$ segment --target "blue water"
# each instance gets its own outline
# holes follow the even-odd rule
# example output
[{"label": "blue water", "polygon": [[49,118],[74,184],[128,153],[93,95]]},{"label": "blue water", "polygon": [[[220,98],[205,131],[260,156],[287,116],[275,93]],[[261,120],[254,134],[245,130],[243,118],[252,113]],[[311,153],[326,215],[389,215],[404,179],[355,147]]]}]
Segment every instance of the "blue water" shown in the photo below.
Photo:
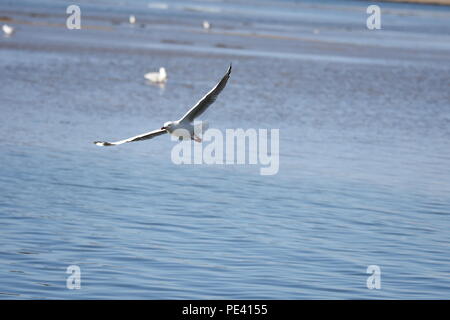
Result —
[{"label": "blue water", "polygon": [[[42,6],[22,1],[0,4],[1,16],[10,18],[18,30],[13,37],[0,39],[0,113],[0,299],[333,299],[449,299],[450,286],[450,106],[449,11],[447,7],[389,4],[383,29],[376,34],[365,30],[365,2],[282,3],[275,12],[271,2],[262,4],[256,13],[238,2],[177,2],[166,9],[152,9],[137,0],[129,6],[86,2],[84,31],[67,31],[63,26],[66,15],[59,10],[65,1],[44,1]],[[121,139],[160,127],[165,121],[178,118],[220,78],[231,60],[234,71],[226,89],[205,116],[214,128],[280,128],[280,170],[276,176],[260,176],[258,165],[174,165],[169,154],[175,143],[167,137],[111,148],[99,148],[90,142],[101,139]],[[165,65],[170,79],[164,88],[147,84],[142,74]],[[81,270],[81,290],[68,290],[66,267],[77,264]],[[366,285],[368,265],[378,265],[381,270],[381,289],[369,290]],[[125,21],[135,8],[141,8],[136,18],[143,26],[130,27]],[[193,6],[220,7],[220,12],[184,10]],[[208,34],[200,28],[202,20],[209,19],[214,27]],[[333,15],[334,9],[342,13],[342,20]],[[358,13],[364,14],[360,26]]]}]

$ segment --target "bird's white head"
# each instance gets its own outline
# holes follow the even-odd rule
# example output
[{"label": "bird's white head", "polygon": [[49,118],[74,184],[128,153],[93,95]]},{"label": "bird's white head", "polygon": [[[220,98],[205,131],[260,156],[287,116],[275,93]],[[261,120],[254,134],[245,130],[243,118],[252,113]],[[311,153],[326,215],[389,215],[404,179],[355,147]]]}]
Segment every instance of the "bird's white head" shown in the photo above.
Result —
[{"label": "bird's white head", "polygon": [[167,121],[169,122],[165,122],[163,126],[162,128],[161,126],[161,130],[167,130],[171,131],[170,130],[173,126],[174,125],[173,121]]},{"label": "bird's white head", "polygon": [[164,67],[161,67],[159,70],[160,75],[162,78],[166,78],[167,76],[167,75],[166,71]]}]

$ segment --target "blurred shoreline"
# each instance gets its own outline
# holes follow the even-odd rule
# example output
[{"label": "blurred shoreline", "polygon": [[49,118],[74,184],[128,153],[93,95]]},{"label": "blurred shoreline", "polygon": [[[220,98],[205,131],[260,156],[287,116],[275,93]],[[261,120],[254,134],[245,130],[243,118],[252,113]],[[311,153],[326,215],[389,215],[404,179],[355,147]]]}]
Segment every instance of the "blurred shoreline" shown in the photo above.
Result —
[{"label": "blurred shoreline", "polygon": [[422,4],[441,5],[450,5],[450,0],[382,0],[382,2],[387,2],[406,3],[413,3]]}]

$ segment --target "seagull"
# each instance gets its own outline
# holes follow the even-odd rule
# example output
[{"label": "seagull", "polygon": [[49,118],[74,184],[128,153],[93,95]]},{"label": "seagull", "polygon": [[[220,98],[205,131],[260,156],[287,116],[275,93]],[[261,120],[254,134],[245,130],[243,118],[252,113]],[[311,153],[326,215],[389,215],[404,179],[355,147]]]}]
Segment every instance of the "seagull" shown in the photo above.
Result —
[{"label": "seagull", "polygon": [[202,23],[204,29],[208,30],[212,27],[211,26],[209,22],[205,20],[204,22],[203,20],[203,25]]},{"label": "seagull", "polygon": [[13,34],[15,30],[14,29],[14,28],[6,24],[5,23],[2,27],[2,29],[6,36],[9,36]]},{"label": "seagull", "polygon": [[129,18],[129,23],[131,24],[135,24],[136,20],[136,17],[134,15],[130,15]]},{"label": "seagull", "polygon": [[160,67],[159,72],[151,72],[144,75],[144,78],[151,81],[151,82],[158,83],[164,83],[166,82],[168,77],[167,74],[167,73],[164,67]]},{"label": "seagull", "polygon": [[[231,63],[226,73],[217,85],[211,90],[201,99],[181,118],[179,120],[166,122],[160,129],[155,130],[139,135],[126,139],[114,142],[95,141],[94,144],[101,146],[113,146],[136,141],[147,140],[168,133],[179,138],[179,140],[183,140],[185,138],[189,138],[197,142],[202,142],[201,138],[194,134],[197,132],[196,128],[193,124],[194,119],[195,119],[205,112],[205,111],[210,105],[214,103],[218,96],[225,87],[230,76],[232,66]],[[186,136],[187,133],[190,136]]]}]

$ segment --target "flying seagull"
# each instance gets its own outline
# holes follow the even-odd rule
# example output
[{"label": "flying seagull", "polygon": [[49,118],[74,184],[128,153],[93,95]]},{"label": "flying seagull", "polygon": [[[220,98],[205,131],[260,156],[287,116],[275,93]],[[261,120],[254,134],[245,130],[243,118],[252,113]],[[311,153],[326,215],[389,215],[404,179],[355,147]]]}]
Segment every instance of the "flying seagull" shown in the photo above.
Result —
[{"label": "flying seagull", "polygon": [[217,85],[200,100],[181,118],[179,120],[166,122],[160,129],[155,130],[136,136],[126,139],[114,142],[110,142],[96,141],[95,144],[101,146],[110,146],[119,145],[125,143],[151,139],[157,136],[167,133],[171,134],[181,139],[185,138],[187,132],[191,140],[198,142],[201,142],[201,138],[195,134],[196,130],[194,128],[193,121],[202,114],[203,114],[208,107],[215,102],[218,96],[225,87],[230,76],[232,67],[231,63],[226,73]]}]

